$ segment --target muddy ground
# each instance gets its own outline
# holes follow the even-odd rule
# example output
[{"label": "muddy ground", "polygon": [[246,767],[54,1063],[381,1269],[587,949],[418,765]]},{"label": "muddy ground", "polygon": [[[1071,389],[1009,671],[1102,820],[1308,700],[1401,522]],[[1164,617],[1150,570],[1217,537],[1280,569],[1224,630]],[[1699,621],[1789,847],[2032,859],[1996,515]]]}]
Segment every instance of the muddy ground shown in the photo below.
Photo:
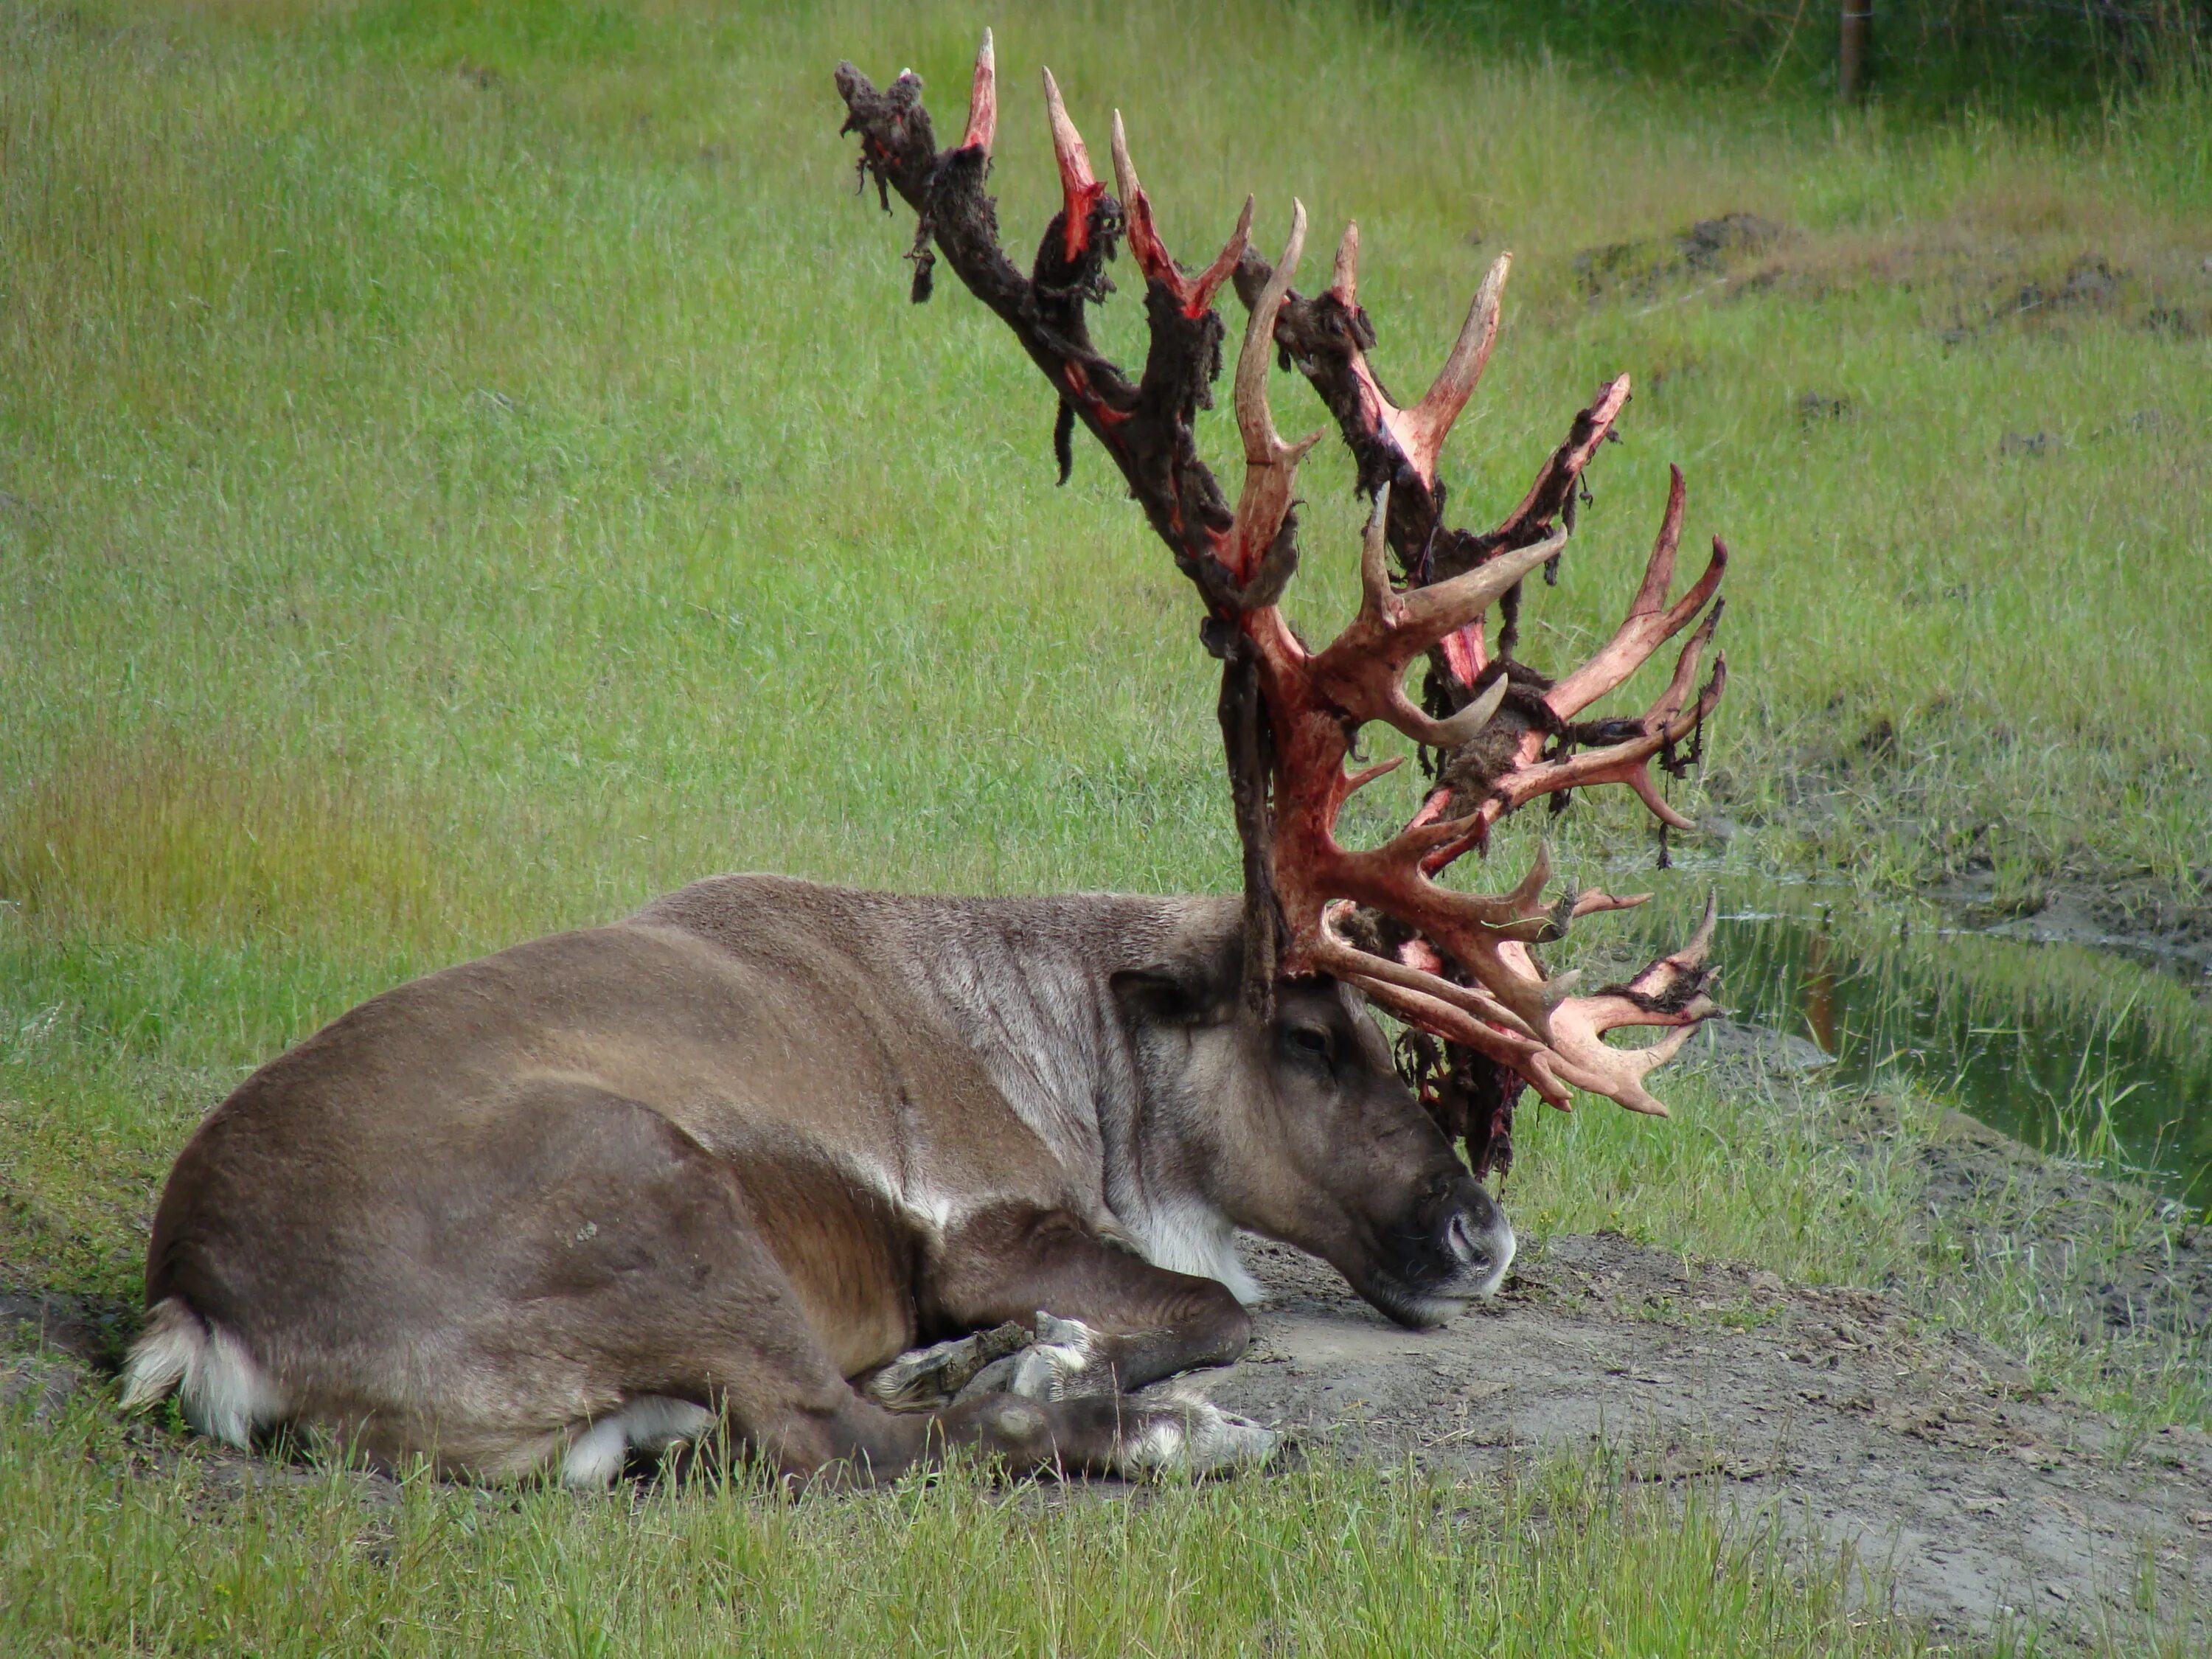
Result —
[{"label": "muddy ground", "polygon": [[1792,1535],[1851,1547],[1890,1609],[1945,1632],[1972,1632],[2011,1619],[2080,1637],[2133,1620],[2148,1562],[2169,1608],[2196,1601],[2201,1619],[2212,1615],[2212,1436],[2172,1428],[2131,1438],[2097,1415],[2027,1393],[2020,1367],[1976,1338],[1923,1333],[1901,1304],[1878,1293],[1794,1285],[1744,1265],[1694,1263],[1603,1233],[1531,1242],[1498,1300],[1437,1332],[1410,1333],[1391,1325],[1349,1294],[1329,1270],[1280,1246],[1254,1246],[1252,1263],[1272,1296],[1252,1354],[1207,1388],[1216,1401],[1314,1441],[1490,1470],[1543,1449],[1608,1445],[1650,1481],[1705,1480],[1747,1520],[1778,1515]]}]

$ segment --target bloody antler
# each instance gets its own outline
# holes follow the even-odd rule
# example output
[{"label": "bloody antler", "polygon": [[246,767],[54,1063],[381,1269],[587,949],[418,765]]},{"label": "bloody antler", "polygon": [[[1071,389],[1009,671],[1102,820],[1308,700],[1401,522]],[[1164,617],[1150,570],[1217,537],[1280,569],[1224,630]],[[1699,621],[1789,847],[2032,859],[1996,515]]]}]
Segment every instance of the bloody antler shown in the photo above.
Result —
[{"label": "bloody antler", "polygon": [[[1680,471],[1674,470],[1666,514],[1640,589],[1620,631],[1598,655],[1556,684],[1512,659],[1518,584],[1501,597],[1505,626],[1493,661],[1479,620],[1440,642],[1433,654],[1428,699],[1440,714],[1463,708],[1498,678],[1512,681],[1499,729],[1442,760],[1439,788],[1421,817],[1474,816],[1475,845],[1498,818],[1538,797],[1598,782],[1627,783],[1663,823],[1689,828],[1650,782],[1649,761],[1690,734],[1717,703],[1725,684],[1725,661],[1717,659],[1713,679],[1691,701],[1697,666],[1718,618],[1719,605],[1684,652],[1673,685],[1641,720],[1573,724],[1573,717],[1617,687],[1715,597],[1727,562],[1726,547],[1717,538],[1709,568],[1678,602],[1668,605],[1686,499]],[[1393,487],[1385,531],[1403,579],[1415,586],[1449,579],[1571,526],[1581,477],[1629,400],[1629,378],[1616,377],[1576,419],[1519,504],[1494,531],[1479,534],[1444,525],[1446,493],[1436,472],[1441,446],[1489,356],[1511,256],[1501,257],[1488,273],[1446,365],[1419,404],[1401,410],[1381,385],[1366,356],[1376,337],[1355,297],[1359,241],[1356,225],[1346,228],[1330,287],[1310,301],[1286,292],[1273,338],[1329,407],[1370,493]],[[1248,252],[1237,274],[1239,290],[1253,303],[1272,276],[1265,259]],[[1545,761],[1546,741],[1596,745],[1589,752]]]},{"label": "bloody antler", "polygon": [[[1436,881],[1445,865],[1486,843],[1496,819],[1537,796],[1600,782],[1626,782],[1671,823],[1647,769],[1695,731],[1725,684],[1723,663],[1700,691],[1695,675],[1719,611],[1692,635],[1668,690],[1642,718],[1576,724],[1574,716],[1618,686],[1713,597],[1726,552],[1680,600],[1667,603],[1683,511],[1680,474],[1643,584],[1619,633],[1592,661],[1556,684],[1510,659],[1520,583],[1565,550],[1582,474],[1627,400],[1625,376],[1581,414],[1516,512],[1486,534],[1445,529],[1437,459],[1495,344],[1507,260],[1492,268],[1442,372],[1417,404],[1394,404],[1366,360],[1373,331],[1356,301],[1358,231],[1346,231],[1331,288],[1308,301],[1290,289],[1306,231],[1299,205],[1284,257],[1272,267],[1248,247],[1250,201],[1220,257],[1194,277],[1167,253],[1115,114],[1112,149],[1118,199],[1105,191],[1048,71],[1043,85],[1064,196],[1026,278],[1004,257],[983,181],[995,132],[996,70],[986,34],[963,145],[939,154],[911,73],[881,93],[848,64],[837,74],[866,173],[917,211],[915,299],[927,298],[935,252],[1010,326],[1060,397],[1055,447],[1065,477],[1072,423],[1079,419],[1097,437],[1207,605],[1206,642],[1224,662],[1221,714],[1247,878],[1248,981],[1263,997],[1277,975],[1334,975],[1412,1026],[1485,1060],[1565,1107],[1570,1084],[1663,1115],[1641,1080],[1708,1014],[1710,917],[1691,945],[1623,985],[1583,998],[1542,974],[1530,947],[1559,937],[1574,917],[1643,902],[1592,891],[1545,903],[1547,857],[1507,895],[1466,894]],[[1276,605],[1296,566],[1295,471],[1318,436],[1285,441],[1265,397],[1268,355],[1279,348],[1305,373],[1336,418],[1376,506],[1362,544],[1362,605],[1340,635],[1316,652],[1299,640]],[[1398,763],[1346,770],[1359,727],[1381,721],[1442,756],[1435,789],[1408,828],[1376,849],[1346,849],[1334,834],[1344,802]],[[1212,301],[1231,273],[1251,313],[1236,370],[1236,415],[1247,465],[1236,509],[1197,453],[1191,423],[1218,374],[1224,328]],[[1102,267],[1124,234],[1145,276],[1151,348],[1135,383],[1091,343],[1083,309],[1111,292]],[[1601,1033],[1638,1023],[1680,1028],[1646,1049],[1613,1049]],[[1406,670],[1424,655],[1431,662],[1424,705],[1405,693]],[[1486,648],[1484,617],[1494,605],[1506,617],[1494,659]]]},{"label": "bloody antler", "polygon": [[[1573,916],[1638,902],[1591,892],[1547,908],[1540,897],[1550,871],[1543,856],[1514,892],[1494,897],[1441,887],[1432,876],[1486,829],[1489,799],[1459,817],[1427,812],[1380,848],[1353,852],[1338,843],[1334,829],[1345,800],[1396,763],[1345,771],[1358,727],[1381,720],[1424,744],[1456,750],[1490,727],[1510,684],[1504,674],[1447,720],[1413,708],[1401,684],[1410,661],[1468,628],[1514,586],[1565,546],[1565,529],[1507,548],[1459,574],[1401,590],[1392,583],[1386,559],[1392,485],[1379,486],[1362,547],[1362,606],[1352,623],[1322,651],[1309,652],[1271,603],[1248,605],[1237,623],[1255,649],[1273,729],[1276,769],[1274,885],[1287,927],[1284,971],[1327,973],[1348,981],[1407,1023],[1491,1057],[1560,1106],[1568,1103],[1563,1079],[1641,1110],[1664,1111],[1641,1085],[1644,1056],[1613,1050],[1596,1040],[1601,1030],[1629,1022],[1688,1024],[1712,1011],[1709,999],[1670,994],[1699,957],[1678,957],[1663,999],[1648,988],[1562,1005],[1560,982],[1543,978],[1527,947],[1559,936]],[[1305,235],[1303,207],[1295,209],[1290,245],[1254,303],[1237,374],[1237,411],[1251,475],[1266,460],[1268,500],[1287,501],[1296,449],[1276,440],[1265,396],[1265,363]],[[1450,364],[1421,407],[1436,412],[1397,427],[1435,445],[1471,392],[1491,335],[1503,264],[1496,268]],[[1386,953],[1353,943],[1344,929],[1361,908],[1413,927],[1423,948]],[[1648,721],[1663,736],[1684,714],[1673,687]],[[1269,545],[1277,526],[1265,520],[1237,525],[1240,546]],[[1653,632],[1643,623],[1649,580],[1626,629]],[[1408,460],[1419,485],[1431,454]],[[1695,672],[1694,643],[1675,686]],[[1626,756],[1651,736],[1613,745]]]}]

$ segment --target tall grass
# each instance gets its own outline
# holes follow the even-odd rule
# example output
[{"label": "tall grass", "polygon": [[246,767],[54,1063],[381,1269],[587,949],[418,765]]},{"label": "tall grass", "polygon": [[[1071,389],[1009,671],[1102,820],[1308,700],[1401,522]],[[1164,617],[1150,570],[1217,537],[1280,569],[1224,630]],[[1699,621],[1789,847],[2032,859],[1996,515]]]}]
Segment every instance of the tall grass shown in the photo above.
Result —
[{"label": "tall grass", "polygon": [[[1872,20],[1865,94],[1917,113],[1969,106],[2019,114],[2056,108],[2071,116],[2090,115],[2147,87],[2156,88],[2201,71],[2212,36],[2212,11],[2196,0],[1890,0]],[[1494,51],[1566,56],[1593,69],[1721,85],[1762,97],[1834,99],[1838,90],[1838,8],[1775,0],[1384,0],[1391,8],[1431,21],[1447,37]]]}]

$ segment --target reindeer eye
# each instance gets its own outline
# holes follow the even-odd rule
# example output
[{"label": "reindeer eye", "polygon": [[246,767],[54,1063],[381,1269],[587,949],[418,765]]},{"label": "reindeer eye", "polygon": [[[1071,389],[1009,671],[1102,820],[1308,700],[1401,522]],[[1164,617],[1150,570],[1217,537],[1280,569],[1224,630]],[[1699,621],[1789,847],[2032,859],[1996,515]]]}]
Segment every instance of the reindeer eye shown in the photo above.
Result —
[{"label": "reindeer eye", "polygon": [[1288,1035],[1291,1047],[1303,1055],[1322,1059],[1328,1058],[1332,1047],[1331,1036],[1326,1030],[1319,1027],[1308,1026],[1294,1028]]}]

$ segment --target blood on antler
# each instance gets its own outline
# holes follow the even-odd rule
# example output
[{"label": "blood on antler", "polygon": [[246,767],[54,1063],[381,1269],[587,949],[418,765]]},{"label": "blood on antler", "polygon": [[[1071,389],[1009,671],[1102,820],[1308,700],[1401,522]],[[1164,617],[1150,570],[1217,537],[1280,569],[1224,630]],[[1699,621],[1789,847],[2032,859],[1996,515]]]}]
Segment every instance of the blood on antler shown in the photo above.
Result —
[{"label": "blood on antler", "polygon": [[[910,71],[881,92],[848,64],[836,74],[865,174],[917,212],[915,299],[926,298],[936,252],[1016,335],[1060,399],[1054,443],[1065,477],[1073,422],[1092,432],[1207,605],[1205,641],[1224,664],[1221,718],[1245,867],[1248,996],[1264,1005],[1278,975],[1332,975],[1446,1048],[1415,1069],[1433,1110],[1482,1067],[1499,1103],[1485,1125],[1461,1121],[1480,1170],[1510,1152],[1504,1134],[1520,1084],[1565,1109],[1571,1085],[1663,1116],[1643,1081],[1710,1014],[1711,911],[1690,945],[1623,984],[1579,998],[1540,969],[1532,947],[1561,938],[1575,917],[1642,902],[1593,890],[1546,903],[1547,855],[1507,894],[1483,896],[1443,886],[1436,878],[1519,805],[1596,783],[1626,783],[1665,823],[1683,823],[1650,781],[1650,762],[1679,768],[1726,684],[1723,660],[1700,689],[1696,679],[1720,606],[1689,637],[1668,688],[1642,717],[1577,721],[1712,600],[1726,563],[1720,543],[1699,581],[1668,604],[1685,498],[1679,472],[1644,580],[1621,627],[1597,656],[1556,682],[1513,659],[1521,583],[1539,568],[1553,574],[1571,534],[1583,472],[1628,400],[1626,376],[1601,390],[1514,512],[1487,533],[1447,528],[1437,459],[1495,345],[1508,259],[1492,267],[1443,370],[1419,403],[1394,403],[1367,360],[1374,331],[1357,301],[1358,229],[1346,230],[1329,288],[1309,301],[1291,288],[1305,237],[1304,209],[1294,204],[1289,245],[1273,265],[1249,247],[1251,202],[1213,264],[1192,276],[1167,253],[1115,114],[1112,149],[1118,199],[1100,183],[1048,71],[1043,86],[1064,196],[1025,278],[1004,256],[983,183],[996,133],[996,64],[986,34],[962,144],[939,154]],[[1278,352],[1304,373],[1334,417],[1375,505],[1362,541],[1360,609],[1337,639],[1316,651],[1299,639],[1276,604],[1297,566],[1296,468],[1320,435],[1285,441],[1265,395],[1269,359]],[[1362,726],[1386,724],[1435,754],[1433,788],[1408,826],[1379,848],[1347,849],[1334,833],[1345,802],[1399,763],[1347,769]],[[1198,453],[1191,424],[1220,373],[1224,328],[1212,301],[1231,275],[1249,312],[1233,384],[1246,471],[1235,509]],[[1150,349],[1135,382],[1096,349],[1083,313],[1112,291],[1103,269],[1125,236],[1145,280]],[[1601,1041],[1605,1030],[1635,1024],[1676,1028],[1657,1045],[1620,1050]],[[1416,659],[1428,662],[1421,703],[1403,685]],[[1493,653],[1485,634],[1492,607],[1504,621]]]}]

